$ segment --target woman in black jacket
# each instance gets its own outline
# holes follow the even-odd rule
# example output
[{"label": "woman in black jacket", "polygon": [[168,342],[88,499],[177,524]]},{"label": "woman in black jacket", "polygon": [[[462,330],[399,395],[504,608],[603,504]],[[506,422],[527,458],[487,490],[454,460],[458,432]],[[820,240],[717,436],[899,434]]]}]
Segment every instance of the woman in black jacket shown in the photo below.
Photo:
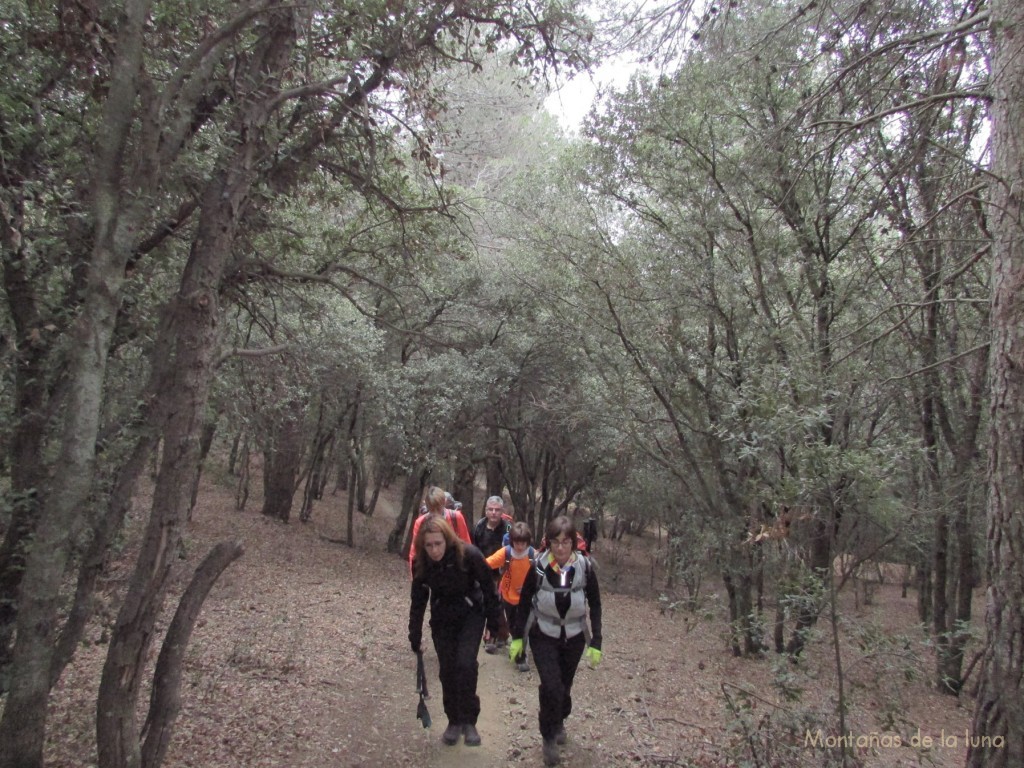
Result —
[{"label": "woman in black jacket", "polygon": [[487,641],[498,632],[499,601],[491,573],[479,549],[460,540],[443,517],[431,517],[424,520],[417,532],[409,622],[409,639],[414,652],[422,652],[422,624],[428,600],[431,608],[430,629],[438,659],[443,705],[449,724],[441,737],[445,744],[454,745],[463,734],[467,746],[479,746],[482,740],[475,726],[481,709],[477,691],[478,670],[477,653],[483,636]]}]

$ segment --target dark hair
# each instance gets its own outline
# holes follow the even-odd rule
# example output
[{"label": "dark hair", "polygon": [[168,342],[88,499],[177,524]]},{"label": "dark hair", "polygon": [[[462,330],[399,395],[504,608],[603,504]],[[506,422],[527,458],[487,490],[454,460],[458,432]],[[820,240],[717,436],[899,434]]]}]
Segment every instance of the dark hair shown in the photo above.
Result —
[{"label": "dark hair", "polygon": [[524,521],[518,521],[512,524],[509,535],[511,542],[524,542],[528,544],[532,543],[533,536],[529,527]]},{"label": "dark hair", "polygon": [[446,549],[455,549],[456,563],[461,571],[463,567],[465,544],[455,533],[444,517],[432,515],[424,518],[416,534],[415,543],[416,554],[413,563],[413,571],[415,576],[421,576],[425,574],[429,557],[425,550],[424,541],[427,533],[441,533],[445,539]]},{"label": "dark hair", "polygon": [[558,537],[563,534],[572,542],[573,550],[577,549],[577,534],[575,525],[571,518],[561,515],[552,519],[547,525],[545,532],[545,543],[547,544]]}]

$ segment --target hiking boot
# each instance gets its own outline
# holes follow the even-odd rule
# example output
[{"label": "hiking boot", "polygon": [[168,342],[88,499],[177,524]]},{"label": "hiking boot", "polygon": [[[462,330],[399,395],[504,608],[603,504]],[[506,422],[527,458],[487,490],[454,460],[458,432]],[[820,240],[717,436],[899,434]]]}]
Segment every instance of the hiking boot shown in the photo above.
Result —
[{"label": "hiking boot", "polygon": [[498,647],[494,642],[488,642],[490,643],[485,643],[484,648],[485,652],[492,655],[498,653]]},{"label": "hiking boot", "polygon": [[521,661],[516,664],[516,667],[519,672],[526,672],[530,671],[529,664],[525,661]]},{"label": "hiking boot", "polygon": [[455,745],[463,732],[463,726],[452,723],[449,724],[443,733],[441,738],[443,743],[447,745]]},{"label": "hiking boot", "polygon": [[556,744],[560,745],[564,745],[567,739],[567,735],[564,726],[560,725],[555,735],[554,740]]},{"label": "hiking boot", "polygon": [[466,746],[481,746],[481,738],[474,724],[467,724],[463,726],[464,742]]},{"label": "hiking boot", "polygon": [[560,764],[560,757],[558,745],[554,739],[544,739],[542,746],[543,759],[545,766],[554,766]]}]

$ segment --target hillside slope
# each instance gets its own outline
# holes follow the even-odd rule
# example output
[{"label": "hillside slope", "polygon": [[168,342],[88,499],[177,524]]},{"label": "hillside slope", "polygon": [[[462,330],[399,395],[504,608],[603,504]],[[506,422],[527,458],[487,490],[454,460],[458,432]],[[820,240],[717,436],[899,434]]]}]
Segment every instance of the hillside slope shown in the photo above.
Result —
[{"label": "hillside slope", "polygon": [[[357,525],[356,549],[330,542],[320,534],[344,508],[343,496],[327,498],[316,508],[316,523],[283,525],[262,518],[252,498],[246,511],[234,511],[231,489],[205,481],[200,505],[189,528],[177,586],[216,541],[242,539],[247,553],[224,573],[207,601],[188,653],[181,714],[166,764],[169,768],[427,765],[448,766],[541,765],[535,672],[517,673],[504,657],[481,654],[482,748],[442,747],[438,736],[445,725],[433,652],[428,653],[434,727],[426,731],[416,719],[415,658],[407,643],[408,575],[406,564],[382,551],[391,520],[386,506]],[[635,541],[630,555],[601,566],[605,616],[605,658],[598,670],[579,670],[564,766],[728,766],[756,755],[760,765],[825,765],[835,738],[835,677],[823,626],[802,663],[734,659],[728,651],[721,601],[710,597],[699,614],[661,613],[656,600],[615,594],[619,568],[642,568],[643,541]],[[894,589],[883,588],[871,613],[846,612],[844,658],[850,707],[846,734],[863,766],[962,765],[969,710],[926,686],[931,662],[921,632],[913,626],[913,598],[902,600]],[[66,671],[53,701],[46,764],[71,768],[94,765],[93,703],[112,613],[101,611],[73,665]],[[119,561],[106,586],[108,599],[123,584],[132,563]],[[935,740],[928,750],[911,743],[918,733]],[[793,695],[786,701],[777,682]]]}]

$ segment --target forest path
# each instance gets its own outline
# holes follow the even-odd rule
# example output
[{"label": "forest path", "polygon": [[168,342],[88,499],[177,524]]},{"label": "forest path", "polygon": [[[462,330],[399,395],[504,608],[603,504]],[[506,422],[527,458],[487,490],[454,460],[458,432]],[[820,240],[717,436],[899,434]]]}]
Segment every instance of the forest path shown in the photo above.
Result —
[{"label": "forest path", "polygon": [[[326,538],[324,528],[336,535],[345,510],[344,497],[332,497],[315,518],[321,525],[282,524],[250,510],[235,510],[233,489],[208,478],[176,566],[175,590],[182,590],[209,548],[221,540],[243,540],[247,553],[224,572],[207,599],[189,645],[181,691],[182,707],[164,766],[168,768],[268,768],[493,767],[538,768],[542,765],[536,672],[518,673],[504,654],[478,653],[481,747],[444,746],[439,738],[445,727],[435,653],[428,641],[426,658],[433,726],[425,730],[416,718],[415,659],[408,642],[409,564],[383,551],[394,520],[383,505],[372,517],[355,516],[353,548]],[[773,660],[737,659],[730,654],[725,631],[727,619],[718,598],[708,593],[701,614],[665,610],[655,599],[616,592],[629,576],[649,574],[644,540],[629,558],[621,543],[601,541],[604,659],[597,670],[581,664],[573,690],[574,707],[562,756],[563,768],[654,768],[671,765],[717,768],[748,755],[722,700],[725,689],[758,703],[758,746],[786,765],[821,765],[821,753],[791,739],[788,716],[826,734],[833,732],[834,663],[832,645],[816,638],[797,667],[786,667],[787,680],[803,686],[799,700],[761,710],[759,702],[771,704],[777,695]],[[929,685],[933,656],[917,626],[912,601],[901,598],[898,586],[880,588],[871,607],[857,609],[848,595],[843,600],[849,732],[878,732],[881,718],[896,712],[895,729],[906,747],[880,749],[865,757],[864,766],[890,768],[926,762],[939,768],[963,766],[964,744],[921,752],[910,747],[910,735],[964,734],[970,713]],[[75,657],[55,689],[49,719],[46,765],[50,768],[80,768],[95,764],[95,700],[114,613],[107,607],[98,613]],[[134,531],[141,530],[145,515],[133,516],[122,556],[111,566],[102,598],[113,606],[133,567]],[[897,642],[900,654],[881,653]],[[865,654],[863,638],[875,641]]]},{"label": "forest path", "polygon": [[536,699],[536,672],[522,673],[517,671],[509,661],[504,652],[492,655],[486,653],[481,649],[478,660],[480,666],[478,692],[482,705],[477,727],[483,741],[479,747],[468,747],[461,741],[455,746],[443,745],[439,736],[447,724],[440,702],[440,684],[437,677],[436,658],[427,654],[428,679],[432,684],[432,696],[428,703],[433,721],[432,727],[428,729],[430,766],[438,768],[489,768],[507,762],[510,750],[518,749],[510,738],[515,731],[522,731],[529,710],[535,720],[535,706],[532,711],[525,704]]}]

